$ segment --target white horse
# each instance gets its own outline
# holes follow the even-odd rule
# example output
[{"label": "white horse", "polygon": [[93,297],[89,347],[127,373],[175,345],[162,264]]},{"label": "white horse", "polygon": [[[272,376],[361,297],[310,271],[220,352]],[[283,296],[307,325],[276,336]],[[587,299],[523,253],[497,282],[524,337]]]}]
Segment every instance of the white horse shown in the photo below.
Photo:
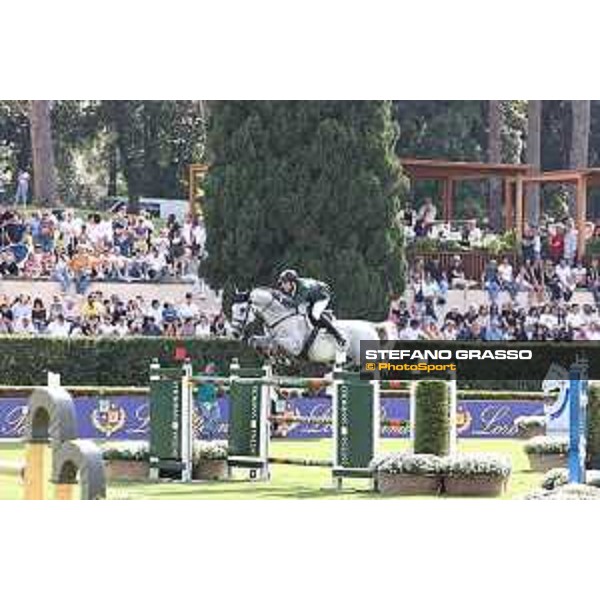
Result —
[{"label": "white horse", "polygon": [[[256,288],[250,292],[236,293],[232,307],[232,318],[231,322],[234,334],[238,336],[243,335],[247,326],[256,320],[261,322],[265,331],[265,336],[253,336],[248,343],[259,349],[268,350],[279,349],[291,356],[300,356],[314,328],[304,308],[291,307],[283,302],[281,292],[267,288]],[[392,340],[397,338],[393,324],[388,322],[377,324],[359,320],[336,320],[335,325],[347,340],[346,359],[357,365],[360,361],[360,342],[366,340]],[[320,329],[308,350],[307,357],[310,362],[330,364],[338,362],[340,357],[339,347],[332,335]]]}]

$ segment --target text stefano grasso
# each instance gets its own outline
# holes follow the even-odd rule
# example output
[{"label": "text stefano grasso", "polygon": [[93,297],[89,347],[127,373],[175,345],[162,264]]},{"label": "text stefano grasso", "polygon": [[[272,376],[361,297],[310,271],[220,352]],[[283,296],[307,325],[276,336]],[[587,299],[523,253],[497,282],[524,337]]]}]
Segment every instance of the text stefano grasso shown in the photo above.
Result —
[{"label": "text stefano grasso", "polygon": [[505,349],[483,350],[477,349],[437,350],[416,350],[384,349],[366,349],[365,354],[365,360],[449,360],[453,359],[474,360],[530,360],[534,357],[532,351],[527,349]]}]

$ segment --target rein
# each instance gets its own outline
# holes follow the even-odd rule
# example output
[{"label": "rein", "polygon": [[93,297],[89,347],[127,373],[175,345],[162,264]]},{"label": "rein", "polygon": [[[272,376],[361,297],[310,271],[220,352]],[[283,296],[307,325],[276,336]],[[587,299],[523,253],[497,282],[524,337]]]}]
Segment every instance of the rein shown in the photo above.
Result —
[{"label": "rein", "polygon": [[[295,317],[300,314],[297,309],[294,311],[290,312],[270,323],[265,318],[263,313],[259,315],[263,322],[264,326],[268,329],[273,329],[290,318]],[[266,313],[274,303],[279,301],[276,294],[272,291],[270,291],[271,295],[271,299],[261,312]],[[242,327],[242,331],[245,329],[251,309],[253,309],[252,301],[248,299],[248,309]]]}]

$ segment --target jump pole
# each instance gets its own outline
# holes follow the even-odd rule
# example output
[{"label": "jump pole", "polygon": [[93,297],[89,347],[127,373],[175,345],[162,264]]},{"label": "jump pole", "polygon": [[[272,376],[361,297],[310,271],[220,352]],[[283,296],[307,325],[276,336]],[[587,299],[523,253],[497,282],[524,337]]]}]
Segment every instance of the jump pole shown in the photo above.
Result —
[{"label": "jump pole", "polygon": [[348,373],[337,367],[333,371],[332,398],[332,432],[333,444],[332,477],[335,489],[341,490],[344,478],[368,478],[374,486],[375,482],[369,469],[369,464],[377,451],[380,434],[380,389],[378,380],[362,380],[359,373]]},{"label": "jump pole", "polygon": [[181,386],[181,425],[182,429],[181,434],[182,447],[181,452],[181,457],[183,468],[181,475],[181,481],[187,483],[192,481],[194,436],[193,433],[193,386],[191,382],[192,370],[192,366],[190,362],[186,362],[183,366]]},{"label": "jump pole", "polygon": [[231,453],[227,459],[228,470],[231,477],[233,467],[248,469],[252,480],[266,480],[270,479],[269,462],[270,422],[269,417],[270,412],[272,371],[270,366],[263,366],[261,370],[261,376],[255,375],[256,369],[243,369],[237,361],[232,361],[230,368],[230,376],[231,380],[229,394],[230,399],[229,414],[229,446]]}]

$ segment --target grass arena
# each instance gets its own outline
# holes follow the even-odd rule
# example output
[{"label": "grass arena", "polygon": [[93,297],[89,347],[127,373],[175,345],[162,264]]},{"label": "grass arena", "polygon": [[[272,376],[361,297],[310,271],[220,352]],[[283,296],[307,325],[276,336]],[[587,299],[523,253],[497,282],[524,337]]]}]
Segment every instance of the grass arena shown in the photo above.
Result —
[{"label": "grass arena", "polygon": [[[189,363],[164,369],[155,362],[149,370],[150,387],[139,391],[137,411],[147,426],[140,439],[115,441],[111,437],[128,430],[118,408],[125,390],[104,390],[99,394],[61,387],[60,376],[48,374],[48,386],[20,390],[20,399],[0,398],[0,420],[11,423],[20,434],[0,441],[0,499],[348,499],[494,497],[503,499],[522,498],[540,491],[552,470],[562,471],[563,483],[582,484],[587,476],[582,456],[570,456],[578,438],[574,434],[565,446],[561,437],[553,438],[558,448],[548,450],[551,461],[541,464],[533,444],[547,438],[532,434],[550,433],[548,399],[542,393],[488,392],[487,398],[477,400],[478,391],[457,390],[455,383],[364,382],[340,370],[319,379],[275,376],[270,368],[241,368],[233,363],[229,376],[195,374]],[[488,460],[509,465],[493,488],[451,487],[458,464]],[[468,426],[488,410],[496,402],[499,415],[511,407],[510,427],[468,437]],[[587,422],[588,416],[575,409],[587,407],[587,383],[584,372],[574,371],[566,395],[573,415]],[[207,432],[206,395],[225,405],[222,427]],[[436,464],[416,474],[413,462],[421,457]],[[576,481],[572,472],[582,464],[583,481]],[[442,429],[440,448],[430,435]],[[322,412],[302,413],[312,402]],[[392,469],[378,471],[385,460],[392,461]],[[86,419],[98,427],[94,435],[86,425]],[[493,465],[490,477],[498,475],[498,467]],[[547,425],[540,430],[543,410]],[[498,414],[490,420],[499,423]]]}]

